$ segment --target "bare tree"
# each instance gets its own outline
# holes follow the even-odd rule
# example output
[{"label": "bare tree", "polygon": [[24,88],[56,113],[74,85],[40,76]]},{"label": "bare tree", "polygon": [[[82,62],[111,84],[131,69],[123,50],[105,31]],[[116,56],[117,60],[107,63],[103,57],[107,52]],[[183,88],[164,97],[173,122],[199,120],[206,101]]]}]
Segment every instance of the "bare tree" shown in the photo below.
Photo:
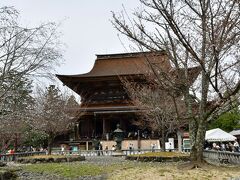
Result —
[{"label": "bare tree", "polygon": [[[42,24],[37,27],[29,28],[25,27],[21,27],[18,19],[19,15],[18,11],[12,7],[2,7],[0,10],[0,71],[1,74],[0,79],[0,100],[4,99],[8,91],[21,80],[22,77],[28,77],[36,76],[40,75],[41,77],[49,75],[54,66],[58,64],[61,57],[60,48],[61,44],[59,41],[59,34],[57,31],[57,25],[54,23],[50,23]],[[9,79],[14,79],[8,86],[7,88],[3,88],[4,84],[9,82]],[[16,78],[11,78],[14,76]]]},{"label": "bare tree", "polygon": [[139,119],[133,122],[136,125],[143,128],[148,128],[155,132],[157,132],[160,136],[161,147],[165,152],[165,144],[166,140],[170,133],[174,133],[182,127],[182,128],[188,124],[186,124],[187,120],[183,116],[184,102],[180,97],[176,97],[170,96],[170,93],[168,93],[164,90],[157,87],[159,86],[155,83],[145,84],[140,84],[135,82],[131,82],[126,79],[123,83],[130,97],[132,102],[142,111],[138,113]]},{"label": "bare tree", "polygon": [[[239,51],[240,41],[240,6],[238,0],[222,0],[218,1],[202,0],[171,0],[167,1],[163,0],[140,0],[144,8],[135,11],[132,18],[126,13],[117,14],[113,13],[113,26],[120,32],[125,35],[132,41],[137,44],[141,51],[146,50],[155,51],[164,50],[167,54],[170,61],[177,74],[181,79],[183,85],[180,89],[184,97],[187,110],[187,115],[190,120],[189,126],[192,150],[191,151],[191,158],[196,166],[203,162],[203,147],[207,121],[211,120],[213,116],[218,116],[221,112],[226,111],[230,108],[233,99],[238,99],[240,86],[240,63],[239,59],[240,55]],[[200,68],[200,75],[197,82],[192,87],[188,69],[196,66]],[[196,101],[199,105],[196,113],[193,113],[193,105]],[[164,78],[169,79],[167,74]],[[182,74],[181,68],[184,70]]]},{"label": "bare tree", "polygon": [[[23,120],[27,118],[26,111],[27,113],[30,103],[26,103],[30,98],[32,79],[37,76],[46,77],[50,75],[50,71],[53,70],[55,65],[58,65],[62,55],[60,52],[61,43],[59,41],[59,34],[57,31],[57,25],[54,23],[50,23],[42,24],[37,27],[23,27],[19,22],[19,12],[12,7],[1,7],[0,10],[0,120],[1,122],[0,129],[2,136],[6,141],[11,142],[14,134],[18,134],[21,130],[20,126],[23,124]],[[28,88],[23,86],[24,83],[28,84]],[[20,129],[17,129],[18,125]],[[15,133],[11,131],[15,131]]]}]

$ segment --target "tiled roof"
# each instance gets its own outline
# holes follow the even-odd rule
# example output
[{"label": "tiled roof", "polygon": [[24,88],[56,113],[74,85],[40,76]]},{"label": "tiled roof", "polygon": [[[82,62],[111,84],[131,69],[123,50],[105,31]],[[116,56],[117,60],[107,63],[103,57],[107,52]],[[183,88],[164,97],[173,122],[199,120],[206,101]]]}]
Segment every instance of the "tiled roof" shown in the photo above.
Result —
[{"label": "tiled roof", "polygon": [[146,61],[146,58],[149,58],[151,62],[157,63],[156,64],[160,67],[166,69],[170,69],[171,67],[170,63],[167,59],[163,52],[155,53],[148,53],[144,52],[146,53],[135,53],[117,54],[101,55],[97,55],[97,58],[93,67],[91,71],[85,74],[71,75],[57,75],[58,79],[62,79],[65,77],[79,78],[83,77],[87,78],[88,77],[96,77],[125,75],[144,74],[146,73],[150,70]]},{"label": "tiled roof", "polygon": [[[56,75],[63,83],[78,93],[75,87],[81,88],[84,82],[89,84],[90,80],[94,81],[98,78],[101,78],[101,81],[106,80],[107,77],[113,77],[118,78],[118,76],[133,75],[141,75],[148,74],[151,70],[147,61],[148,59],[155,68],[169,74],[173,77],[175,82],[182,83],[182,76],[176,73],[176,71],[171,66],[170,62],[167,57],[167,55],[163,52],[144,52],[142,53],[136,53],[114,54],[98,55],[94,65],[91,71],[87,73],[83,74],[73,75]],[[191,85],[195,81],[200,71],[199,67],[188,68],[189,76],[190,76],[189,80]],[[179,74],[185,73],[182,69],[182,73]],[[80,86],[76,85],[79,84]]]}]

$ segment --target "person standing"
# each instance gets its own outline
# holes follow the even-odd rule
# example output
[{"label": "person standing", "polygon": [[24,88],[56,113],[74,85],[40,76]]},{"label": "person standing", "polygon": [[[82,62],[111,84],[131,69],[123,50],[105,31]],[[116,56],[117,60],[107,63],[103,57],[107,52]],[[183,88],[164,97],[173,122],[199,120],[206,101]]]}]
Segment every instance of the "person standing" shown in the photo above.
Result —
[{"label": "person standing", "polygon": [[103,149],[102,142],[100,142],[99,145],[99,154],[102,155],[103,155]]},{"label": "person standing", "polygon": [[65,148],[63,144],[61,147],[61,154],[64,155],[65,153]]},{"label": "person standing", "polygon": [[221,146],[220,149],[222,151],[226,151],[226,148],[224,143],[221,143],[220,146]]},{"label": "person standing", "polygon": [[234,149],[234,152],[239,152],[239,144],[237,140],[236,139],[233,145]]}]

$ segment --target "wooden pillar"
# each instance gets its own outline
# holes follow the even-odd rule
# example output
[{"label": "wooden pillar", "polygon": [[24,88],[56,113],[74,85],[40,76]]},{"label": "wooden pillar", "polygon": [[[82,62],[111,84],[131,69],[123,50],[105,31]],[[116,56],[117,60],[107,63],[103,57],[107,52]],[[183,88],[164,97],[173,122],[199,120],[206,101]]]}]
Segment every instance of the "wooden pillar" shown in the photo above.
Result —
[{"label": "wooden pillar", "polygon": [[182,152],[182,133],[179,131],[177,131],[178,143],[178,151],[181,152]]},{"label": "wooden pillar", "polygon": [[141,149],[141,141],[140,134],[140,130],[137,131],[138,136],[137,140],[138,144],[137,142],[138,146],[138,149]]},{"label": "wooden pillar", "polygon": [[123,127],[123,122],[121,118],[119,123],[120,125],[121,130]]},{"label": "wooden pillar", "polygon": [[94,117],[93,122],[94,120],[93,124],[93,128],[92,135],[94,137],[96,137],[97,133],[96,135],[97,122],[97,118],[95,113],[94,112]]},{"label": "wooden pillar", "polygon": [[103,134],[102,135],[105,139],[106,131],[106,122],[105,118],[102,119],[102,123],[103,127],[102,125],[103,131],[102,130]]},{"label": "wooden pillar", "polygon": [[89,144],[87,140],[86,143],[86,150],[89,150]]},{"label": "wooden pillar", "polygon": [[75,139],[78,140],[79,140],[79,129],[80,125],[79,127],[80,123],[81,122],[77,122],[76,125],[76,132]]}]

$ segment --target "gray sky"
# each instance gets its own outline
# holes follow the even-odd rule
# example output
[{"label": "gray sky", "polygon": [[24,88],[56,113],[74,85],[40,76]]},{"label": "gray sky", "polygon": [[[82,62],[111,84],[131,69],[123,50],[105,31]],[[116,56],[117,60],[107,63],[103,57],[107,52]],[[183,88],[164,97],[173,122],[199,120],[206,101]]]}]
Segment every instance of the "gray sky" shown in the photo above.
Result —
[{"label": "gray sky", "polygon": [[[132,12],[139,4],[138,0],[64,0],[0,0],[0,6],[13,6],[20,11],[21,16],[21,20],[24,25],[36,25],[42,22],[51,21],[59,22],[66,19],[60,29],[63,34],[62,40],[67,46],[64,53],[65,62],[61,67],[57,69],[57,73],[62,74],[78,74],[90,71],[96,58],[95,54],[119,53],[126,52],[124,48],[121,44],[117,36],[117,32],[112,26],[110,22],[111,16],[111,11],[118,12],[122,11],[122,3],[128,11]],[[129,43],[126,40],[126,45]]]}]

